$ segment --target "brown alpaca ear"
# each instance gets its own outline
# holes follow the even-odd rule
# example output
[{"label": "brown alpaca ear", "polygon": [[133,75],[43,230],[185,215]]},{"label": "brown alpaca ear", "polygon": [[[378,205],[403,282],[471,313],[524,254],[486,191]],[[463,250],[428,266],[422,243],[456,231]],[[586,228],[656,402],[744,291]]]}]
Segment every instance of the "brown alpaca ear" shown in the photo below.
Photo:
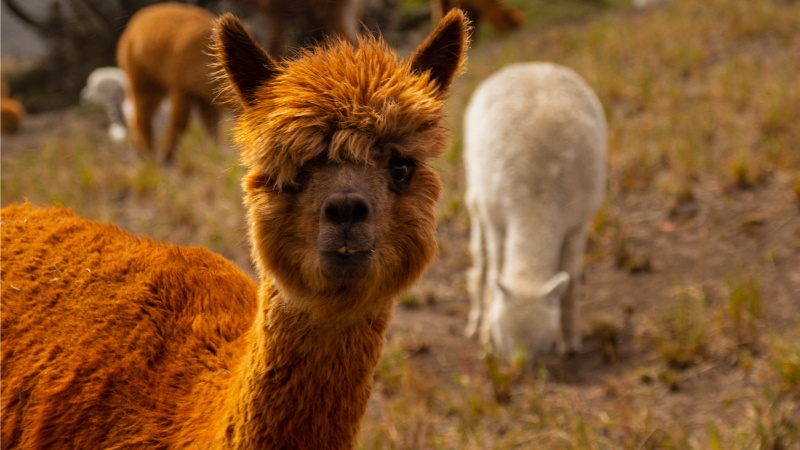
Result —
[{"label": "brown alpaca ear", "polygon": [[235,93],[244,106],[252,106],[256,100],[255,94],[258,88],[276,76],[279,71],[276,63],[245,29],[241,22],[233,14],[227,13],[218,18],[214,41],[218,62],[221,66],[228,80],[228,85]]},{"label": "brown alpaca ear", "polygon": [[468,19],[461,9],[451,9],[421,45],[417,49],[410,59],[412,70],[420,74],[430,70],[430,76],[442,93],[446,92],[454,78],[459,72],[465,60],[468,43],[468,32],[469,28]]}]

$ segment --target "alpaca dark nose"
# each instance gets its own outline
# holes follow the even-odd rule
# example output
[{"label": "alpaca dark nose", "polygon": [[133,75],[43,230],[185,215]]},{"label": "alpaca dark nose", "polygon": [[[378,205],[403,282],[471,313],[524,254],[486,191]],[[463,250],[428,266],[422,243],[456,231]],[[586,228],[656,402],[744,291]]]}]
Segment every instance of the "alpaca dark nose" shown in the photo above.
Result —
[{"label": "alpaca dark nose", "polygon": [[324,205],[323,212],[325,219],[335,224],[339,225],[352,224],[369,221],[371,218],[371,209],[366,199],[363,195],[356,193],[350,192],[348,193],[337,193],[330,195]]}]

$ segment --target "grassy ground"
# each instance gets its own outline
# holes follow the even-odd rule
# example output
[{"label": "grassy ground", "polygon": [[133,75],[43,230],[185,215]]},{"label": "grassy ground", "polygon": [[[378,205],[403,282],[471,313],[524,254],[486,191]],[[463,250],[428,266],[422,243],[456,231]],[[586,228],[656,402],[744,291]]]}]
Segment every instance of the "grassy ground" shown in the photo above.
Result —
[{"label": "grassy ground", "polygon": [[[501,38],[484,26],[470,52],[468,71],[455,85],[448,106],[454,147],[437,165],[447,188],[441,203],[440,259],[418,286],[400,300],[361,435],[363,449],[619,448],[786,449],[800,446],[800,85],[800,3],[796,0],[674,0],[661,7],[637,11],[618,1],[561,0],[508,0],[524,10],[529,20],[522,30]],[[461,116],[470,94],[481,80],[509,62],[546,59],[574,68],[596,90],[607,112],[610,135],[608,199],[594,222],[586,268],[586,290],[583,301],[586,350],[575,358],[545,357],[535,373],[515,374],[481,360],[477,345],[461,336],[468,308],[463,275],[468,265],[468,220],[460,199],[464,189],[460,157]],[[128,147],[108,142],[100,112],[78,108],[29,117],[20,135],[2,137],[2,205],[27,199],[36,204],[65,204],[89,219],[112,221],[133,232],[186,245],[203,245],[223,254],[251,273],[243,224],[237,157],[230,145],[209,143],[199,129],[191,128],[172,168],[141,159]]]}]

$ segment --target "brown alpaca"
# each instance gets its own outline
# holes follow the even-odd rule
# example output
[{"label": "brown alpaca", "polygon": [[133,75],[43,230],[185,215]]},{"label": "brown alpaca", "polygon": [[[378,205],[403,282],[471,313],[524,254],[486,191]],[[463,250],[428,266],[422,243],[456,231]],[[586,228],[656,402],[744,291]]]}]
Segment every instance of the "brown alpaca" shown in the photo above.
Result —
[{"label": "brown alpaca", "polygon": [[8,133],[12,134],[18,132],[22,121],[25,116],[25,110],[21,103],[14,99],[10,98],[10,89],[7,81],[5,77],[0,77],[0,129],[4,133]]},{"label": "brown alpaca", "polygon": [[63,209],[37,209],[27,204],[2,209],[2,441],[5,448],[49,448],[353,449],[397,294],[418,278],[436,253],[435,208],[442,184],[429,163],[447,147],[449,134],[441,122],[446,91],[464,63],[468,22],[460,11],[452,11],[404,63],[378,38],[360,38],[358,50],[342,38],[281,64],[272,61],[231,14],[220,18],[215,43],[224,79],[241,109],[235,134],[247,172],[243,182],[253,256],[261,279],[259,288],[226,260],[203,249],[178,247],[132,236],[114,227],[84,220]]},{"label": "brown alpaca", "polygon": [[464,10],[473,27],[477,28],[484,17],[488,20],[491,25],[496,29],[498,33],[503,34],[513,31],[525,22],[525,17],[522,12],[504,3],[503,0],[432,0],[431,3],[433,20],[438,21],[448,11],[456,7]]},{"label": "brown alpaca", "polygon": [[117,52],[118,65],[125,71],[129,80],[129,96],[134,107],[134,120],[130,127],[133,131],[134,142],[142,153],[150,154],[154,153],[153,132],[153,120],[163,99],[168,98],[171,104],[170,117],[164,148],[164,160],[171,163],[179,139],[187,127],[193,105],[197,107],[206,129],[212,137],[216,137],[220,112],[213,103],[219,84],[210,78],[214,61],[210,48],[215,16],[203,9],[192,5],[173,3],[162,3],[143,8],[132,16],[118,43]]},{"label": "brown alpaca", "polygon": [[347,38],[353,43],[357,42],[358,29],[363,7],[363,0],[234,0],[240,4],[257,8],[262,11],[269,30],[267,49],[272,57],[280,57],[286,54],[286,43],[287,25],[294,23],[300,26],[302,38],[305,44],[323,41],[328,34],[337,34]]}]

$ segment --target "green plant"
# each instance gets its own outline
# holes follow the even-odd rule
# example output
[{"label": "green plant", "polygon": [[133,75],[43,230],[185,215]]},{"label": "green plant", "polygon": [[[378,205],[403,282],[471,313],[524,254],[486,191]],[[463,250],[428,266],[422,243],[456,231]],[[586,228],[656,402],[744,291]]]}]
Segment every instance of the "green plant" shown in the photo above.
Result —
[{"label": "green plant", "polygon": [[675,296],[675,304],[662,319],[661,326],[661,333],[657,340],[662,358],[672,367],[679,369],[684,369],[701,361],[708,356],[707,298],[702,289],[696,286],[684,286],[677,289]]},{"label": "green plant", "polygon": [[134,184],[134,191],[143,196],[158,189],[162,183],[162,175],[160,166],[155,161],[145,161],[138,169],[133,180]]},{"label": "green plant", "polygon": [[620,342],[619,331],[616,325],[607,320],[598,318],[591,321],[590,325],[591,335],[600,341],[602,353],[605,360],[609,362],[617,362],[619,359],[619,348]]},{"label": "green plant", "polygon": [[771,341],[769,347],[769,358],[770,364],[778,382],[778,388],[783,392],[791,394],[796,400],[800,401],[800,343],[776,336]]},{"label": "green plant", "polygon": [[739,346],[755,347],[758,341],[758,324],[763,316],[763,310],[760,291],[759,279],[750,277],[740,279],[729,277],[727,283],[729,292],[727,308],[728,317],[731,323],[731,329]]},{"label": "green plant", "polygon": [[649,254],[641,252],[634,252],[631,248],[628,237],[620,226],[614,228],[614,232],[612,238],[612,256],[615,264],[618,269],[623,270],[629,273],[639,273],[652,271],[652,267]]},{"label": "green plant", "polygon": [[729,175],[730,179],[729,186],[735,189],[751,189],[763,183],[769,174],[769,170],[760,159],[741,157],[731,162],[729,168]]},{"label": "green plant", "polygon": [[783,449],[796,448],[800,443],[800,411],[797,407],[797,398],[790,399],[776,392],[768,385],[762,385],[762,394],[764,401],[753,402],[753,417],[754,436],[757,440],[757,448],[772,449]]}]

